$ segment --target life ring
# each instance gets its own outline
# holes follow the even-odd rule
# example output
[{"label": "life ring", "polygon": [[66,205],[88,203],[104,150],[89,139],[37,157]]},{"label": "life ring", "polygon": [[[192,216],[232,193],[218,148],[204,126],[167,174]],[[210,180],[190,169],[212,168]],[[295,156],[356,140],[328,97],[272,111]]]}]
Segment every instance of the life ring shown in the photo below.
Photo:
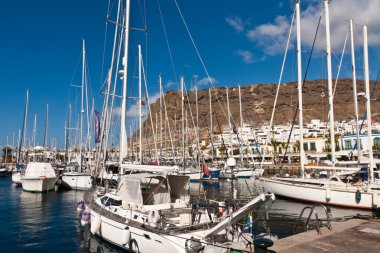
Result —
[{"label": "life ring", "polygon": [[138,244],[136,240],[135,239],[131,239],[129,245],[129,252],[132,253],[140,253]]}]

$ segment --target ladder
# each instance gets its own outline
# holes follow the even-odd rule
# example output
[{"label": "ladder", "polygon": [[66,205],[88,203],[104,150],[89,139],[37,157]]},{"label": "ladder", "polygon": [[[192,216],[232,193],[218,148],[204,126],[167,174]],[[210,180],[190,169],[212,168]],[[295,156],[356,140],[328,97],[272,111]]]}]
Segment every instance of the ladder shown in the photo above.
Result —
[{"label": "ladder", "polygon": [[[298,229],[299,229],[300,222],[302,218],[304,213],[306,210],[310,210],[309,214],[305,222],[304,227],[304,231],[308,231],[310,228],[314,228],[317,230],[318,234],[322,234],[321,229],[321,227],[325,226],[326,227],[330,230],[332,230],[331,219],[332,217],[330,208],[325,206],[321,204],[316,204],[312,206],[307,206],[303,208],[296,223],[295,222],[294,230],[294,234],[296,234]],[[325,223],[320,219],[316,210],[316,207],[322,207],[325,212],[326,217],[326,221]],[[314,213],[315,221],[314,225],[310,223],[311,219],[311,217]]]}]

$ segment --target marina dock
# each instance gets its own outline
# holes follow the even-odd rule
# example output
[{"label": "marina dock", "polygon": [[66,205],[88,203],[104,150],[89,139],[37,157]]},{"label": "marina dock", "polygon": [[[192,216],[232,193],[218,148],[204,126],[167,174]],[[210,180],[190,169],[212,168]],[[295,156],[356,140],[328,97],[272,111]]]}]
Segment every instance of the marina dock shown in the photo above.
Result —
[{"label": "marina dock", "polygon": [[318,252],[343,252],[347,253],[370,252],[379,252],[380,246],[380,220],[371,220],[353,219],[347,221],[333,224],[331,231],[325,227],[320,230],[322,234],[318,235],[316,230],[313,230],[298,234],[275,241],[274,245],[269,249],[277,252],[285,253],[289,252],[294,253],[306,252],[311,253]]}]

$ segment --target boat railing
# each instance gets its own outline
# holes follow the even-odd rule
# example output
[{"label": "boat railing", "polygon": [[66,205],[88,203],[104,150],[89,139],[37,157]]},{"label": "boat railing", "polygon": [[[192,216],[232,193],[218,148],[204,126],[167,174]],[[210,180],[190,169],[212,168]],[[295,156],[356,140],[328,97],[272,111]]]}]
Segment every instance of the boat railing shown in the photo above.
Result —
[{"label": "boat railing", "polygon": [[[318,234],[322,234],[321,229],[321,227],[325,226],[326,227],[330,230],[332,230],[331,219],[332,217],[330,208],[327,207],[321,204],[316,204],[312,206],[307,206],[303,208],[296,223],[295,222],[294,230],[294,234],[296,234],[299,228],[299,225],[303,216],[303,215],[306,210],[310,210],[309,214],[305,222],[304,226],[304,230],[307,231],[312,227],[316,229]],[[317,208],[318,206],[323,208],[324,211],[326,216],[326,223],[324,224],[321,219],[320,219],[316,210],[316,206]],[[311,217],[314,213],[315,221],[314,225],[310,223],[311,219]]]}]

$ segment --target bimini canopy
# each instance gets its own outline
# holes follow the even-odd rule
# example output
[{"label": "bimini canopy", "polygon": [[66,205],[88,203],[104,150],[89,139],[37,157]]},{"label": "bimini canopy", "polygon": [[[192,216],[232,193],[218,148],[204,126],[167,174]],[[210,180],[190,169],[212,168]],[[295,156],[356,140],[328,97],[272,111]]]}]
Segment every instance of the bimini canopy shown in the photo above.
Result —
[{"label": "bimini canopy", "polygon": [[168,175],[167,177],[146,173],[139,174],[135,174],[125,175],[120,182],[119,185],[117,194],[123,202],[123,207],[135,209],[141,208],[142,205],[158,205],[174,203],[179,199],[184,201],[188,196],[188,185],[189,177],[185,176]]}]

